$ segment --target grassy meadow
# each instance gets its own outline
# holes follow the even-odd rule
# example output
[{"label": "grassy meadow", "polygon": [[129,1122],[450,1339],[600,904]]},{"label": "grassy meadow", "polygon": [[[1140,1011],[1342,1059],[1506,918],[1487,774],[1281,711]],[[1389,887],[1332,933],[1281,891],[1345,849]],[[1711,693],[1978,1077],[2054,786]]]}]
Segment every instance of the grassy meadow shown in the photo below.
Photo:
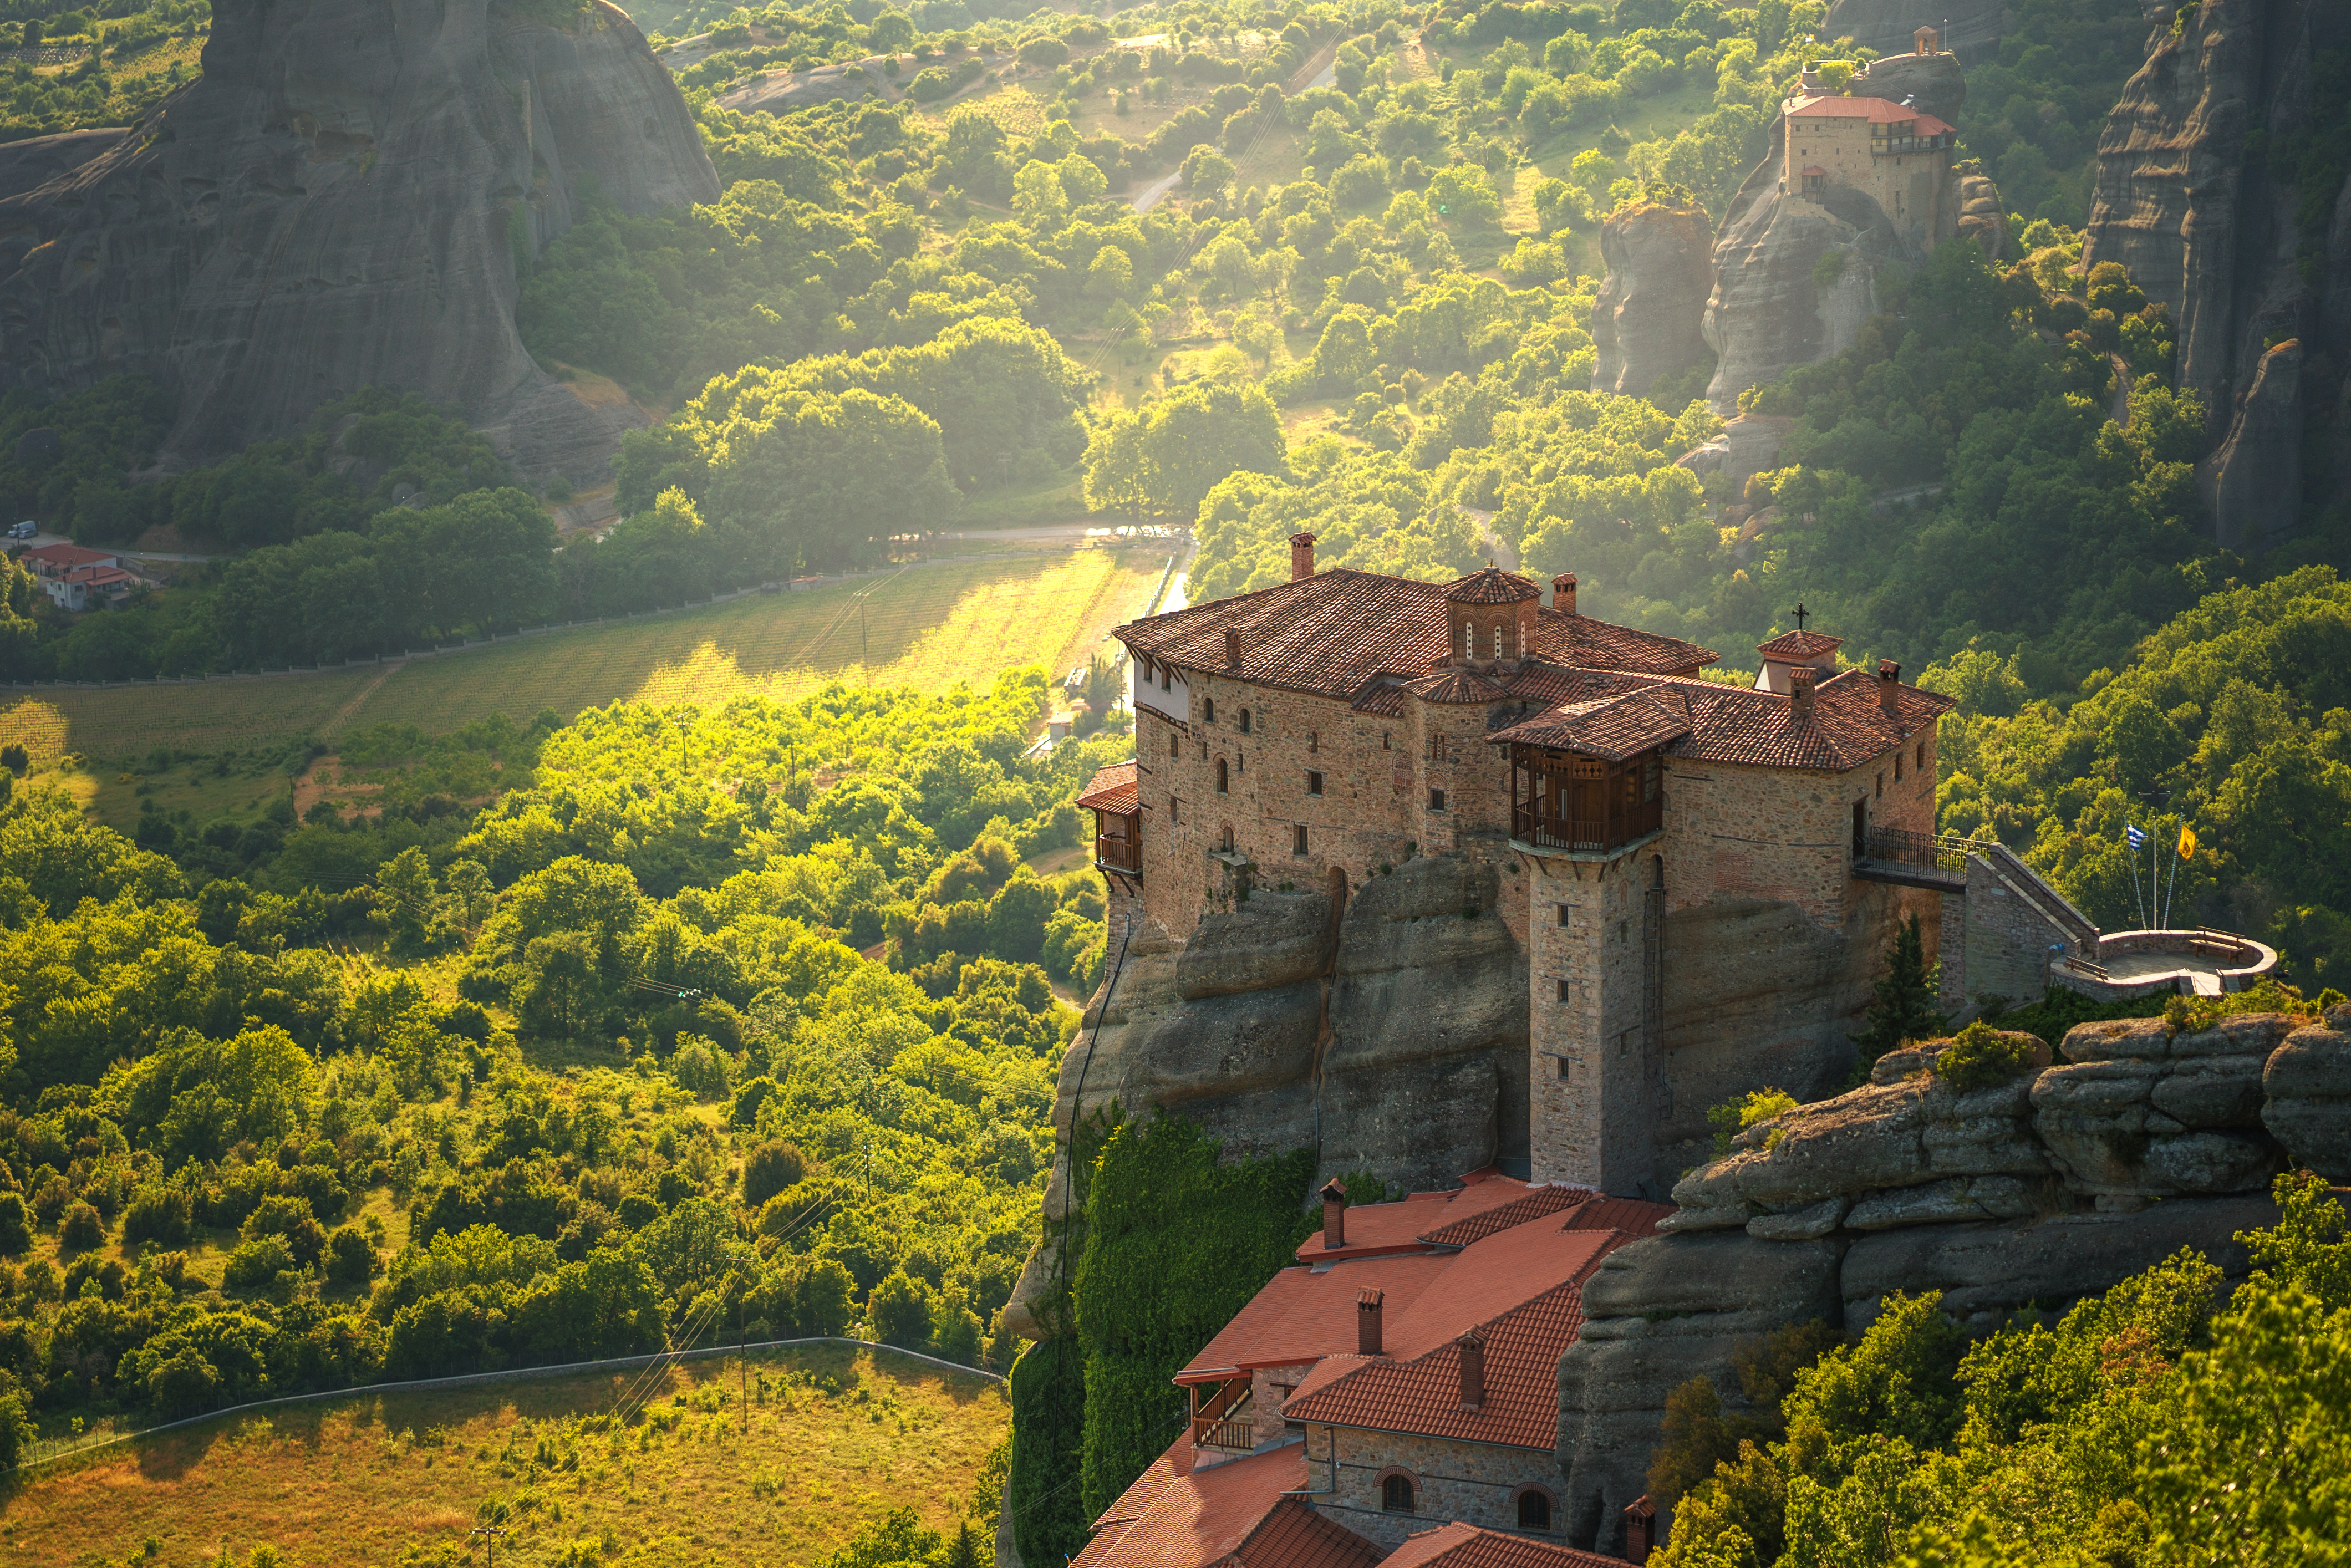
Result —
[{"label": "grassy meadow", "polygon": [[[501,712],[521,723],[549,707],[564,717],[620,699],[713,706],[749,693],[792,700],[836,680],[936,691],[1031,663],[1061,672],[1094,651],[1110,628],[1142,612],[1168,560],[1169,547],[1143,545],[956,563],[940,561],[796,593],[749,596],[716,606],[576,629],[400,664],[243,680],[0,694],[0,741],[27,745],[37,774],[62,781],[110,824],[130,827],[140,814],[133,777],[121,768],[159,747],[207,756],[249,749],[307,735],[327,744],[352,727],[398,723],[437,735]],[[213,779],[199,770],[157,792],[159,808],[193,807],[205,816],[243,812],[284,787],[235,775]]]},{"label": "grassy meadow", "polygon": [[[504,1522],[500,1561],[528,1563],[805,1563],[836,1548],[876,1513],[911,1506],[929,1526],[952,1531],[972,1500],[973,1479],[1008,1429],[1008,1405],[998,1385],[893,1354],[828,1345],[693,1361],[661,1373],[583,1375],[425,1392],[373,1392],[215,1421],[101,1449],[0,1484],[0,1561],[12,1568],[117,1561],[194,1567],[266,1542],[298,1568],[363,1568],[465,1543],[476,1522]],[[623,1424],[609,1413],[642,1397],[641,1417]]]}]

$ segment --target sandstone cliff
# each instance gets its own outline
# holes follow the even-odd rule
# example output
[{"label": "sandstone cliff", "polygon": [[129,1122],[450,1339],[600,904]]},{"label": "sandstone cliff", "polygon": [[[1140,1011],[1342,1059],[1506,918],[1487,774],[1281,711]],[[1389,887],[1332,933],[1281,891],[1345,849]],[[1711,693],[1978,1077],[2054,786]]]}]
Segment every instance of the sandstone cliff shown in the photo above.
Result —
[{"label": "sandstone cliff", "polygon": [[1702,319],[1701,335],[1719,358],[1719,369],[1708,394],[1719,413],[1735,413],[1738,394],[1797,365],[1812,363],[1849,348],[1876,308],[1876,269],[1900,252],[1894,227],[1875,201],[1860,192],[1833,187],[1823,203],[1772,189],[1725,226],[1713,257],[1715,283]]},{"label": "sandstone cliff", "polygon": [[1847,89],[1851,96],[1882,98],[1897,104],[1907,102],[1920,111],[1956,125],[1966,97],[1965,75],[1956,54],[1944,52],[1922,56],[1911,52],[1907,39],[1900,53],[1889,53],[1863,68]]},{"label": "sandstone cliff", "polygon": [[1613,1253],[1584,1290],[1585,1325],[1560,1364],[1560,1458],[1569,1497],[1585,1500],[1582,1543],[1619,1551],[1618,1513],[1643,1491],[1667,1394],[1688,1377],[1707,1375],[1734,1406],[1740,1398],[1732,1358],[1742,1344],[1783,1325],[1818,1318],[1852,1334],[1865,1329],[1893,1292],[1942,1291],[1944,1309],[1974,1332],[1987,1332],[2020,1312],[2055,1312],[2192,1246],[2239,1281],[2251,1265],[2236,1233],[2276,1222],[2268,1184],[2290,1162],[2342,1181],[2351,1164],[2351,1006],[2339,1006],[2321,1022],[2246,1014],[2188,1033],[2153,1019],[2081,1026],[2065,1037],[2057,1064],[2036,1040],[2032,1067],[2001,1082],[1958,1089],[1932,1071],[1949,1041],[1898,1051],[1877,1063],[1866,1086],[1742,1132],[1729,1155],[1686,1176],[1662,1235]]},{"label": "sandstone cliff", "polygon": [[1712,285],[1710,225],[1704,209],[1641,203],[1609,215],[1601,231],[1601,249],[1606,273],[1593,311],[1591,329],[1597,354],[1593,391],[1645,396],[1657,378],[1698,363],[1707,350],[1699,326]]},{"label": "sandstone cliff", "polygon": [[[602,468],[628,413],[590,408],[534,364],[515,333],[516,255],[569,228],[583,177],[631,212],[717,196],[717,182],[681,96],[623,12],[599,0],[565,27],[512,17],[483,0],[221,0],[204,57],[204,76],[94,157],[56,149],[56,173],[0,201],[0,384],[62,392],[123,371],[156,375],[172,393],[177,415],[161,454],[165,468],[190,465],[298,427],[319,403],[371,384],[417,392],[460,409],[525,469],[587,477]],[[34,167],[21,148],[5,168]]]},{"label": "sandstone cliff", "polygon": [[[2351,191],[2303,193],[2293,175],[2259,154],[2262,145],[2289,142],[2312,119],[2314,92],[2338,90],[2314,82],[2314,68],[2326,53],[2351,45],[2351,11],[2328,0],[2210,0],[2186,14],[2177,32],[2160,26],[2100,140],[2097,175],[2084,262],[2120,261],[2147,295],[2168,307],[2179,329],[2178,385],[2203,399],[2218,445],[2200,474],[2220,543],[2259,549],[2294,526],[2301,507],[2350,492],[2351,470],[2337,465],[2332,480],[2303,473],[2303,408],[2316,405],[2335,425],[2324,444],[2342,444],[2351,336]],[[2300,214],[2307,195],[2325,216],[2325,236],[2302,235]],[[2289,338],[2308,350],[2281,361],[2270,351]]]}]

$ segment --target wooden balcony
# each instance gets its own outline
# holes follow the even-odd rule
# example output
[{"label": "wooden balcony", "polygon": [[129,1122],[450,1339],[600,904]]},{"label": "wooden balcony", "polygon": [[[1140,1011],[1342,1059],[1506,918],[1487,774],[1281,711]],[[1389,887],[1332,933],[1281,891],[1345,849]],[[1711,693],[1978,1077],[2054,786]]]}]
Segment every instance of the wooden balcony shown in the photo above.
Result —
[{"label": "wooden balcony", "polygon": [[1248,1375],[1205,1386],[1209,1396],[1203,1401],[1204,1385],[1189,1385],[1190,1429],[1193,1447],[1243,1453],[1251,1452],[1256,1446],[1255,1425],[1250,1410],[1253,1385]]},{"label": "wooden balcony", "polygon": [[1141,814],[1121,816],[1098,811],[1098,831],[1094,846],[1094,859],[1098,869],[1139,875],[1141,872]]},{"label": "wooden balcony", "polygon": [[1194,1447],[1231,1452],[1249,1453],[1255,1448],[1255,1428],[1253,1421],[1246,1418],[1216,1419],[1201,1417],[1192,1421],[1192,1439]]},{"label": "wooden balcony", "polygon": [[1653,750],[1617,762],[1533,747],[1513,747],[1513,837],[1533,847],[1580,852],[1606,853],[1659,831],[1663,824],[1662,756]]}]

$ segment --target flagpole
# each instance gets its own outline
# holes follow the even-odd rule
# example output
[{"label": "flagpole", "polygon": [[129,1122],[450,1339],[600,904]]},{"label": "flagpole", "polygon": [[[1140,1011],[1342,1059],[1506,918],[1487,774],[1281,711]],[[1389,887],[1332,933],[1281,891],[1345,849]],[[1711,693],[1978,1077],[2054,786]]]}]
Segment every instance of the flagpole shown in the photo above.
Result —
[{"label": "flagpole", "polygon": [[2179,852],[2184,847],[2184,823],[2181,838],[2175,841],[2175,851],[2166,894],[2164,914],[2164,929],[2170,929],[2170,915],[2172,904],[2172,895],[2176,891],[2177,873],[2180,861],[2186,857]]},{"label": "flagpole", "polygon": [[[2136,857],[2136,846],[2132,845],[2128,859],[2133,871],[2135,905],[2140,915],[2142,929],[2147,928],[2147,917],[2145,901],[2140,893]],[[2126,821],[2126,834],[2134,831]]]}]

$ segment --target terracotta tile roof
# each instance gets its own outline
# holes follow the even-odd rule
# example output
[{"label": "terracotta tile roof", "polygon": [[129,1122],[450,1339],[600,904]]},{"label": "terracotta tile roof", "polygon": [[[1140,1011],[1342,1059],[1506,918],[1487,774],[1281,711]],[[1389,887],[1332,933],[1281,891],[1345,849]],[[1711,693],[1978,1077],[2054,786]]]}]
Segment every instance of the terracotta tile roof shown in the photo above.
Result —
[{"label": "terracotta tile roof", "polygon": [[1825,176],[1828,171],[1823,166],[1816,164],[1808,164],[1803,167],[1802,173],[1807,176]]},{"label": "terracotta tile roof", "polygon": [[1382,1568],[1625,1568],[1625,1561],[1526,1537],[1478,1529],[1458,1521],[1441,1528],[1412,1535],[1382,1563]]},{"label": "terracotta tile roof", "polygon": [[1570,1211],[1563,1225],[1567,1230],[1615,1229],[1629,1239],[1640,1239],[1656,1234],[1657,1223],[1676,1211],[1676,1206],[1630,1198],[1599,1197]]},{"label": "terracotta tile roof", "polygon": [[1129,758],[1100,768],[1074,803],[1079,807],[1116,813],[1132,813],[1140,810],[1136,759]]},{"label": "terracotta tile roof", "polygon": [[1651,689],[1562,705],[1539,716],[1499,732],[1489,738],[1547,747],[1612,760],[1622,760],[1666,745],[1692,731],[1687,701],[1674,689]]},{"label": "terracotta tile roof", "polygon": [[[1541,1449],[1555,1448],[1559,1416],[1557,1362],[1583,1322],[1581,1286],[1604,1256],[1628,1238],[1615,1231],[1566,1231],[1548,1218],[1489,1237],[1455,1256],[1447,1278],[1420,1296],[1388,1333],[1389,1354],[1376,1358],[1332,1357],[1318,1364],[1282,1407],[1289,1419]],[[1484,1342],[1484,1399],[1476,1411],[1461,1408],[1458,1337],[1475,1327]]]},{"label": "terracotta tile roof", "polygon": [[1321,1230],[1311,1234],[1294,1253],[1301,1263],[1319,1264],[1343,1258],[1426,1249],[1428,1233],[1513,1203],[1530,1193],[1546,1191],[1506,1176],[1477,1175],[1458,1190],[1413,1193],[1398,1202],[1349,1207],[1345,1221],[1346,1248],[1326,1249]]},{"label": "terracotta tile roof", "polygon": [[1502,695],[1500,688],[1475,674],[1458,670],[1447,670],[1407,684],[1403,689],[1428,702],[1450,706],[1479,706],[1499,700]]},{"label": "terracotta tile roof", "polygon": [[60,543],[26,549],[20,553],[20,560],[41,562],[59,568],[68,568],[102,562],[114,562],[118,558],[114,553],[95,550],[68,543]]},{"label": "terracotta tile roof", "polygon": [[1373,682],[1353,706],[1354,711],[1382,716],[1403,716],[1407,711],[1407,694],[1403,685],[1392,680]]},{"label": "terracotta tile roof", "polygon": [[[1651,676],[1571,672],[1573,686],[1591,693],[1611,683],[1653,692],[1666,686],[1681,694],[1689,709],[1689,733],[1666,745],[1668,756],[1693,760],[1845,771],[1885,753],[1957,705],[1949,698],[1908,685],[1897,686],[1896,718],[1888,719],[1880,706],[1876,675],[1851,669],[1817,685],[1813,716],[1799,720],[1788,697],[1764,691],[1698,680],[1660,681]],[[1577,702],[1566,702],[1486,737],[1492,743],[1521,742],[1573,750]],[[1532,692],[1539,683],[1523,683]]]},{"label": "terracotta tile roof", "polygon": [[1074,1561],[1084,1568],[1368,1568],[1381,1558],[1376,1546],[1282,1494],[1308,1485],[1302,1444],[1293,1444],[1196,1470],[1189,1438],[1179,1438],[1097,1520],[1093,1539]]},{"label": "terracotta tile roof", "polygon": [[1516,603],[1541,598],[1541,590],[1531,580],[1489,566],[1445,586],[1444,597],[1447,601],[1474,604]]},{"label": "terracotta tile roof", "polygon": [[[1450,661],[1450,635],[1443,587],[1412,580],[1333,568],[1301,580],[1128,623],[1113,632],[1140,660],[1229,675],[1257,684],[1348,699],[1368,698],[1367,685],[1383,674],[1412,681],[1438,670]],[[1532,652],[1562,665],[1667,674],[1693,672],[1719,656],[1690,643],[1540,608]],[[1227,629],[1239,632],[1239,662],[1228,662]]]},{"label": "terracotta tile roof", "polygon": [[1953,128],[1935,117],[1881,98],[1824,97],[1814,99],[1787,112],[1791,118],[1865,119],[1875,124],[1914,120],[1916,134],[1921,137],[1950,133]]},{"label": "terracotta tile roof", "polygon": [[1283,1269],[1175,1375],[1178,1384],[1207,1382],[1245,1370],[1313,1363],[1336,1354],[1353,1351],[1358,1343],[1357,1293],[1364,1287],[1383,1291],[1384,1320],[1392,1324],[1457,1261],[1458,1254],[1425,1250],[1411,1254],[1351,1258],[1321,1267]]},{"label": "terracotta tile roof", "polygon": [[1493,1234],[1562,1210],[1586,1205],[1596,1196],[1591,1188],[1553,1185],[1538,1187],[1501,1206],[1454,1220],[1421,1235],[1420,1240],[1437,1246],[1465,1248]]},{"label": "terracotta tile roof", "polygon": [[1813,659],[1832,652],[1842,645],[1843,639],[1811,631],[1799,630],[1785,632],[1759,645],[1757,651],[1766,658],[1791,662]]}]

